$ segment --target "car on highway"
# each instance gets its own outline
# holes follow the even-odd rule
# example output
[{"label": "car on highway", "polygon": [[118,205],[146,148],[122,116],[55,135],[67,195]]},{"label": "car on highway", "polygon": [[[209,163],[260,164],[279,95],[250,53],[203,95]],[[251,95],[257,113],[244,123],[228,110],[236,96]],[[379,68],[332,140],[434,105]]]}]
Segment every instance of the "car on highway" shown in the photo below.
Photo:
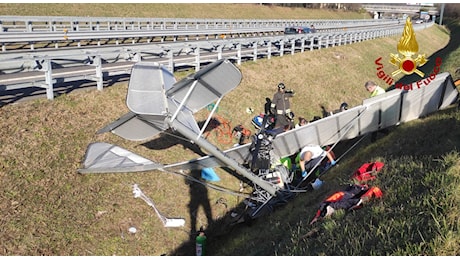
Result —
[{"label": "car on highway", "polygon": [[311,33],[311,31],[309,27],[293,26],[289,27],[286,27],[284,31],[284,34],[302,34]]}]

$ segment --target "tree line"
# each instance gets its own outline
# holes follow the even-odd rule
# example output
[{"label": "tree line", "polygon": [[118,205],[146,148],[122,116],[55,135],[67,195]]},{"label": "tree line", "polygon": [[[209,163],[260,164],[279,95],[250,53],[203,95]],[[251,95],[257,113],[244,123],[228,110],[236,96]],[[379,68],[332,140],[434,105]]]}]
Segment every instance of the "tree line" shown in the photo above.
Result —
[{"label": "tree line", "polygon": [[[324,9],[338,10],[351,11],[355,11],[366,12],[363,8],[361,3],[263,3],[262,5],[287,7],[296,8]],[[444,10],[444,16],[454,18],[460,18],[460,3],[446,3]],[[436,7],[440,12],[441,8],[441,3],[436,3],[432,6]],[[400,5],[402,4],[393,3],[395,5]],[[421,6],[421,10],[424,10],[423,6]],[[392,5],[392,3],[389,3],[388,5]]]}]

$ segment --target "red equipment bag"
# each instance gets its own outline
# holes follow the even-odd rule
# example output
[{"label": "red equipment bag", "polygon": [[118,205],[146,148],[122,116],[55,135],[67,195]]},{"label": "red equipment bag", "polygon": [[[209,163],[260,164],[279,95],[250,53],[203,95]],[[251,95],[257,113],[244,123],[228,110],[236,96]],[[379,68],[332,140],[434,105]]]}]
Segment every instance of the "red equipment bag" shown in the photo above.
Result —
[{"label": "red equipment bag", "polygon": [[383,167],[385,163],[380,162],[376,161],[378,162],[367,163],[363,164],[359,169],[354,172],[352,178],[360,182],[368,181],[373,180],[376,178],[375,174],[379,172]]}]

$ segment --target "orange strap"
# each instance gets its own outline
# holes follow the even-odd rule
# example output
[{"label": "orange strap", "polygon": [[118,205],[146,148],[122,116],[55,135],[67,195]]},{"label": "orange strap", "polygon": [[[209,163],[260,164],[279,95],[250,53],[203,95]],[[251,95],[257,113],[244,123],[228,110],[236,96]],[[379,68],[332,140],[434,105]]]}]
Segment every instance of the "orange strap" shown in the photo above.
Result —
[{"label": "orange strap", "polygon": [[327,202],[336,202],[343,198],[343,196],[346,194],[343,192],[336,192],[325,200]]}]

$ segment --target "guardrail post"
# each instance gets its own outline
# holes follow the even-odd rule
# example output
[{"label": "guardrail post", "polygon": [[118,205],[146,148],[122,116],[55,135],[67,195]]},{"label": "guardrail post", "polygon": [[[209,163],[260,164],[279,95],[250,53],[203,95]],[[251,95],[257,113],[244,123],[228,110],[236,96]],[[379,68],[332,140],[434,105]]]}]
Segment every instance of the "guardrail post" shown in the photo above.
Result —
[{"label": "guardrail post", "polygon": [[267,59],[270,59],[271,57],[272,42],[270,41],[268,42],[267,55]]},{"label": "guardrail post", "polygon": [[218,60],[222,59],[223,46],[221,45],[220,44],[217,48],[218,54],[217,58]]},{"label": "guardrail post", "polygon": [[95,79],[97,83],[97,90],[102,91],[103,89],[103,79],[102,64],[102,60],[100,55],[96,55],[98,56],[95,56],[93,62],[93,66],[95,66],[96,72]]},{"label": "guardrail post", "polygon": [[237,46],[237,64],[240,65],[241,65],[242,59],[241,47],[241,43],[238,43]]},{"label": "guardrail post", "polygon": [[132,61],[136,62],[140,62],[142,60],[142,56],[140,52],[136,53],[135,53],[132,59]]},{"label": "guardrail post", "polygon": [[174,71],[174,65],[173,52],[171,49],[169,52],[168,50],[167,56],[169,61],[168,64],[168,69],[172,74]]},{"label": "guardrail post", "polygon": [[280,55],[279,53],[280,57],[284,55],[284,41],[282,40],[279,42],[280,46]]},{"label": "guardrail post", "polygon": [[258,44],[256,41],[253,46],[253,61],[255,62],[257,61],[258,49]]},{"label": "guardrail post", "polygon": [[305,38],[302,38],[301,41],[301,47],[299,48],[301,48],[300,52],[303,53],[305,48]]},{"label": "guardrail post", "polygon": [[47,99],[52,100],[54,99],[53,81],[52,76],[52,69],[51,60],[47,58],[43,64],[43,69],[45,72],[45,85],[41,85],[46,89],[46,93]]},{"label": "guardrail post", "polygon": [[195,71],[199,71],[200,69],[200,47],[197,46],[194,51],[195,57]]},{"label": "guardrail post", "polygon": [[294,55],[295,53],[295,39],[292,39],[291,42],[291,55]]}]

